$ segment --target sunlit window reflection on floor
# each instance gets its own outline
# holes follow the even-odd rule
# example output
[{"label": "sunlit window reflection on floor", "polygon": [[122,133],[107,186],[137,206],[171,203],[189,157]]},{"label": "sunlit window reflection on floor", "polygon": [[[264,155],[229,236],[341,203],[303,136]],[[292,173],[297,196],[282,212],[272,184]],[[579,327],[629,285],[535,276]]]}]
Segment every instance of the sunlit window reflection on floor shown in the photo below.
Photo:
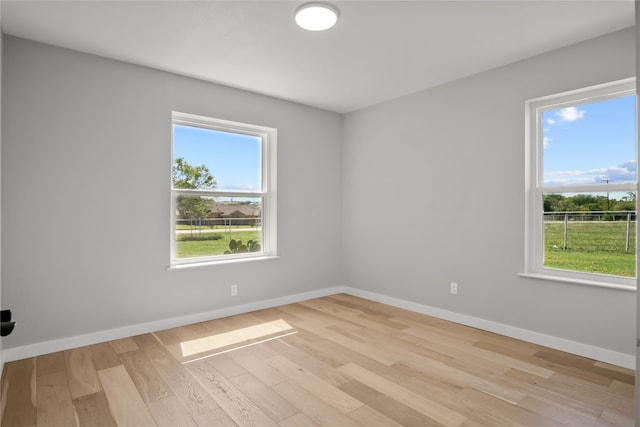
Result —
[{"label": "sunlit window reflection on floor", "polygon": [[209,353],[219,350],[223,352],[229,351],[277,338],[296,333],[292,326],[283,320],[277,320],[218,334],[180,343],[183,358],[200,354]]}]

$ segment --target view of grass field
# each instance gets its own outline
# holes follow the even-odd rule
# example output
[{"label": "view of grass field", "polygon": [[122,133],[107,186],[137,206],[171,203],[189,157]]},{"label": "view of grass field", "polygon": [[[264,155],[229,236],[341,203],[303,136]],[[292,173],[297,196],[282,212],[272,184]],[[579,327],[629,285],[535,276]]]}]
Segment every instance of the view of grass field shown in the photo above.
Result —
[{"label": "view of grass field", "polygon": [[569,221],[567,227],[567,249],[564,248],[565,225],[564,221],[545,221],[544,232],[544,267],[604,274],[632,277],[636,277],[636,243],[635,239],[636,221],[630,222],[628,251],[627,247],[627,221]]},{"label": "view of grass field", "polygon": [[177,258],[181,258],[222,255],[227,250],[229,250],[229,244],[231,239],[240,240],[244,242],[251,240],[261,241],[261,231],[239,231],[227,232],[221,231],[215,232],[196,230],[192,233],[182,233],[176,235],[176,254]]},{"label": "view of grass field", "polygon": [[[627,234],[627,221],[569,221],[567,231],[567,249],[564,248],[564,221],[545,221],[544,238],[545,245],[544,260],[544,267],[631,277],[635,277],[636,273],[635,250],[636,246],[635,237],[636,221],[630,222],[628,251],[626,238]],[[178,258],[222,255],[227,250],[231,239],[246,241],[253,240],[260,240],[261,234],[260,230],[237,231],[213,231],[208,227],[199,227],[177,226],[179,230],[192,230],[192,233],[181,233],[176,235],[176,254]]]}]

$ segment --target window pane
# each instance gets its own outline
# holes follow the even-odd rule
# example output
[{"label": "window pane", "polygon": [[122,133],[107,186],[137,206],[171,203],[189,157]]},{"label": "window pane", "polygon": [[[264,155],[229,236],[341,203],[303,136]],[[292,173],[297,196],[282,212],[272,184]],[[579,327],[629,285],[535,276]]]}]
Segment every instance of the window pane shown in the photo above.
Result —
[{"label": "window pane", "polygon": [[543,195],[544,213],[544,268],[550,268],[631,277],[636,277],[636,192],[621,193],[612,192],[606,193],[549,194]]},{"label": "window pane", "polygon": [[208,257],[239,253],[262,252],[263,239],[262,234],[262,199],[255,197],[239,198],[217,197],[206,197],[178,195],[175,201],[176,210],[175,228],[175,258]]},{"label": "window pane", "polygon": [[[174,188],[214,189],[218,191],[243,192],[262,192],[262,139],[257,136],[234,133],[182,125],[174,125],[174,143],[173,147],[174,159]],[[214,181],[212,186],[203,185],[195,180],[192,174],[188,174],[187,178],[183,180],[176,176],[175,166],[181,163],[185,163],[189,166],[195,168],[200,167],[199,173],[204,172],[204,168],[212,176]]]},{"label": "window pane", "polygon": [[545,111],[543,115],[543,154],[544,186],[597,184],[635,182],[637,178],[636,151],[636,102],[635,95],[603,101],[573,106],[565,108]]}]

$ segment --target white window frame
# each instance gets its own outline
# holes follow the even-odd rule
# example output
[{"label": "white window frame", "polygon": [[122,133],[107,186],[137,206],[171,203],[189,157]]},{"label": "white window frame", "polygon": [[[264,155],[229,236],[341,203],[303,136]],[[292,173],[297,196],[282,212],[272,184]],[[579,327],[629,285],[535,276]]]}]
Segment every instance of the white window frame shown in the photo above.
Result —
[{"label": "white window frame", "polygon": [[[606,192],[638,192],[638,183],[605,183],[599,184],[544,187],[543,176],[543,112],[550,110],[555,110],[580,104],[593,103],[626,96],[636,95],[636,78],[631,78],[526,101],[525,126],[526,130],[525,163],[525,249],[524,272],[520,276],[628,290],[635,290],[637,279],[611,275],[564,270],[544,267],[544,241],[543,194],[551,188],[557,193]],[[636,159],[638,150],[636,140]]]},{"label": "white window frame", "polygon": [[[171,237],[170,252],[170,269],[188,266],[216,264],[250,260],[259,260],[277,257],[277,178],[276,174],[277,166],[277,129],[269,127],[255,125],[173,111],[172,116],[171,171],[173,167],[174,130],[175,124],[259,137],[262,144],[262,187],[259,191],[247,192],[238,192],[214,190],[196,190],[174,189],[172,179],[170,178],[171,199],[170,222],[170,233]],[[262,199],[262,231],[261,252],[182,258],[176,258],[176,199],[178,195],[192,195],[208,197],[254,197]]]}]

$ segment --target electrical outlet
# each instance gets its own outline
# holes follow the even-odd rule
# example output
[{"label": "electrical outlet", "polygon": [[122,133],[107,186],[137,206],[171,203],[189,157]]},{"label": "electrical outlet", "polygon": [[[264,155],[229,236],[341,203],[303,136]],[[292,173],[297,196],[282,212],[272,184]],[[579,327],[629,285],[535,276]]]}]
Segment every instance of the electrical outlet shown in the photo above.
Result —
[{"label": "electrical outlet", "polygon": [[238,294],[238,286],[236,284],[232,284],[230,288],[231,296],[237,296]]},{"label": "electrical outlet", "polygon": [[451,282],[451,294],[453,295],[457,295],[458,293],[458,284],[454,282]]}]

